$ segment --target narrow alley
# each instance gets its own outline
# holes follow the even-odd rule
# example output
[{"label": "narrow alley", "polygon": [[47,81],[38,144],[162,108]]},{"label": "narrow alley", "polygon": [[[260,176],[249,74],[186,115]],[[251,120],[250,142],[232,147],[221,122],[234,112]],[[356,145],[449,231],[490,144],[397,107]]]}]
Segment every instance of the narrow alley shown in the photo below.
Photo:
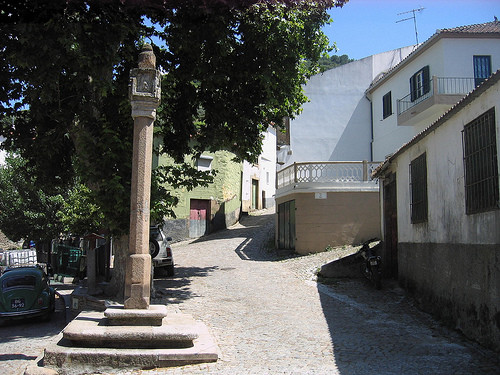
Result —
[{"label": "narrow alley", "polygon": [[324,253],[298,257],[278,253],[272,248],[273,214],[265,211],[242,218],[240,223],[228,229],[197,240],[180,243],[173,246],[176,268],[176,277],[155,280],[156,293],[153,303],[165,303],[170,310],[188,313],[207,324],[220,347],[219,361],[215,363],[151,370],[118,372],[124,374],[339,374],[498,374],[500,370],[498,355],[464,339],[460,334],[444,327],[429,316],[415,308],[396,283],[387,281],[381,291],[376,290],[363,280],[339,280],[329,285],[317,284],[313,279],[315,270],[323,264],[338,257],[344,249],[336,249]]}]

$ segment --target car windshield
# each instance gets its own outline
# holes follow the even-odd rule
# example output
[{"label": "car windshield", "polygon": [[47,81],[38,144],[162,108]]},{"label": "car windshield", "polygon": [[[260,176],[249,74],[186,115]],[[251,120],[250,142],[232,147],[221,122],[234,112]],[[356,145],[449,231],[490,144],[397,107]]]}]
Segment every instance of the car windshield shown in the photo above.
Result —
[{"label": "car windshield", "polygon": [[4,279],[2,283],[2,289],[4,290],[8,289],[21,288],[28,288],[32,289],[35,287],[36,283],[36,278],[32,275],[17,275],[19,276],[15,276],[8,278]]}]

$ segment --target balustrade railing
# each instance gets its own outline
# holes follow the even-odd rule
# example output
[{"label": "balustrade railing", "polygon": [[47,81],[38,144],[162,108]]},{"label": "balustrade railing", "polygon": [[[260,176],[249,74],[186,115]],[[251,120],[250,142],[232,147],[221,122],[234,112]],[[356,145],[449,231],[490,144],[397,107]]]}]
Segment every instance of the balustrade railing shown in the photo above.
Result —
[{"label": "balustrade railing", "polygon": [[435,77],[430,80],[429,91],[423,95],[419,96],[413,100],[411,100],[412,96],[411,93],[402,98],[397,100],[397,105],[398,115],[399,115],[434,95],[465,95],[472,91],[475,87],[475,78]]},{"label": "balustrade railing", "polygon": [[373,162],[363,161],[361,162],[317,162],[295,163],[277,172],[276,184],[278,189],[294,184],[307,183],[339,183],[366,182],[371,181],[371,173],[381,162]]}]

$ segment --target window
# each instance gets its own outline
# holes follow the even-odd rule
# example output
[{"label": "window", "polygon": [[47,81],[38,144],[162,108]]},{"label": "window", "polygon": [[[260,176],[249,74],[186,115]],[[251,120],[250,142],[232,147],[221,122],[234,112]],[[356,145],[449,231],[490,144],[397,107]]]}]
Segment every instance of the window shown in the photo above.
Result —
[{"label": "window", "polygon": [[410,190],[411,198],[410,202],[411,220],[412,223],[421,223],[427,221],[427,214],[428,210],[427,205],[427,179],[426,156],[426,152],[410,162]]},{"label": "window", "polygon": [[390,90],[388,93],[383,96],[383,120],[391,115],[392,115],[392,96]]},{"label": "window", "polygon": [[411,100],[412,102],[425,95],[430,91],[430,83],[429,66],[426,66],[420,70],[416,73],[410,78],[410,88]]},{"label": "window", "polygon": [[475,85],[477,86],[480,84],[491,75],[491,56],[473,56],[474,73]]},{"label": "window", "polygon": [[36,285],[36,277],[29,275],[17,275],[3,280],[2,287],[4,291],[12,289],[34,289]]},{"label": "window", "polygon": [[463,148],[465,183],[465,196],[466,214],[471,214],[493,210],[499,208],[499,183],[496,140],[495,121],[495,111],[494,107],[463,127]]},{"label": "window", "polygon": [[213,157],[209,156],[207,156],[201,155],[196,161],[196,166],[198,171],[210,171],[211,169],[211,162],[212,164]]},{"label": "window", "polygon": [[290,117],[285,117],[284,116],[282,125],[277,127],[277,131],[276,133],[278,146],[289,145],[290,145]]}]

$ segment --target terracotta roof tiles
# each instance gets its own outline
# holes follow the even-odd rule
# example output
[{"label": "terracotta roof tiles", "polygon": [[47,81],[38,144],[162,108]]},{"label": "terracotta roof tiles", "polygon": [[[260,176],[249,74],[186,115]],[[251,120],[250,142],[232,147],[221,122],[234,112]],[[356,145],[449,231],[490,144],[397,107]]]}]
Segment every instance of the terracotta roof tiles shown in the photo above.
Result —
[{"label": "terracotta roof tiles", "polygon": [[436,33],[469,33],[467,34],[474,33],[500,33],[500,21],[495,20],[491,22],[480,24],[476,24],[457,27],[453,28],[443,29],[438,29]]}]

